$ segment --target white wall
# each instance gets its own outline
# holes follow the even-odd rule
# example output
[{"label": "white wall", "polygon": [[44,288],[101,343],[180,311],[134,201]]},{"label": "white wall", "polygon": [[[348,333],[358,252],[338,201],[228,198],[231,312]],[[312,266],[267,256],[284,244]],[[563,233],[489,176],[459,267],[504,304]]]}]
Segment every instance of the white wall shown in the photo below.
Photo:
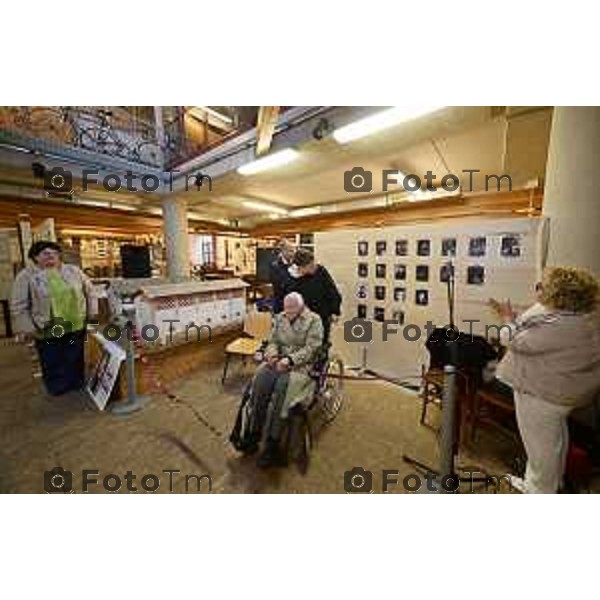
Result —
[{"label": "white wall", "polygon": [[[473,324],[474,333],[483,333],[486,326],[498,322],[488,305],[489,297],[500,299],[511,298],[517,309],[524,309],[534,301],[534,286],[537,279],[537,241],[540,219],[521,217],[487,219],[482,218],[454,219],[432,223],[366,229],[340,230],[315,234],[315,248],[318,261],[327,267],[336,281],[344,298],[342,321],[356,317],[359,301],[355,295],[360,282],[368,285],[368,318],[372,321],[374,307],[385,307],[385,319],[391,319],[393,310],[402,309],[405,313],[405,324],[417,324],[424,333],[418,342],[410,342],[404,339],[401,328],[385,342],[382,341],[382,323],[373,323],[373,342],[369,344],[347,343],[343,337],[343,322],[334,329],[333,338],[336,351],[341,354],[348,365],[360,365],[363,348],[367,350],[367,366],[384,374],[402,378],[417,375],[427,356],[424,346],[425,336],[424,325],[429,320],[440,326],[448,324],[447,284],[440,282],[440,267],[449,260],[441,255],[441,242],[443,238],[457,237],[457,256],[454,260],[456,275],[456,294],[455,321],[460,330],[469,332],[471,325],[464,319],[479,319],[481,323]],[[517,259],[500,256],[501,238],[507,234],[518,234],[521,239],[521,254]],[[469,238],[486,235],[487,241],[486,256],[479,258],[468,256]],[[467,266],[482,265],[485,269],[485,285],[467,285]],[[415,253],[418,239],[431,239],[431,256],[419,258]],[[415,281],[416,265],[429,265],[429,282],[423,283]],[[429,293],[429,306],[423,307],[415,304],[415,289],[427,289]],[[407,239],[409,248],[408,257],[395,256],[396,239]],[[405,282],[393,280],[395,263],[406,264],[407,278]],[[392,289],[399,285],[407,288],[406,303],[394,302]],[[366,262],[369,266],[369,277],[362,281],[357,275],[358,262]],[[376,301],[374,295],[374,285],[386,285],[386,301]],[[375,257],[375,245],[377,241],[387,241],[387,254],[382,257]],[[369,244],[369,255],[363,258],[357,255],[357,243],[366,240]],[[385,280],[375,278],[375,266],[379,263],[388,265]]]}]

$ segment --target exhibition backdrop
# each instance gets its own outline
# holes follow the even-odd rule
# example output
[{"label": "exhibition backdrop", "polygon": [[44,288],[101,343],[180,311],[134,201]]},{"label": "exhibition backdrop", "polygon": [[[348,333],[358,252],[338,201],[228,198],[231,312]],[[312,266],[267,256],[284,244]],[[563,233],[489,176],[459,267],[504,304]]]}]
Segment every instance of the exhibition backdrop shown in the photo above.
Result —
[{"label": "exhibition backdrop", "polygon": [[[439,222],[366,229],[340,230],[315,234],[315,249],[317,260],[328,268],[336,281],[344,298],[342,318],[333,335],[335,351],[341,355],[348,366],[360,366],[366,359],[366,366],[384,375],[403,379],[418,377],[421,364],[427,361],[424,324],[429,320],[440,326],[448,324],[449,317],[446,281],[451,263],[456,276],[455,295],[455,324],[463,331],[484,334],[486,325],[500,324],[488,304],[489,299],[511,299],[518,310],[524,309],[534,301],[534,286],[540,274],[540,235],[542,219],[529,217],[501,218],[488,218],[451,219]],[[368,319],[372,325],[372,341],[347,341],[351,332],[344,322],[356,317]],[[402,330],[409,324],[417,325],[423,333],[418,341],[407,341]],[[382,337],[384,320],[397,320],[399,325],[387,327],[398,329],[384,341]],[[416,337],[417,329],[406,330],[408,337]],[[470,324],[465,320],[476,320],[481,322]],[[360,327],[353,333],[362,334]]]}]

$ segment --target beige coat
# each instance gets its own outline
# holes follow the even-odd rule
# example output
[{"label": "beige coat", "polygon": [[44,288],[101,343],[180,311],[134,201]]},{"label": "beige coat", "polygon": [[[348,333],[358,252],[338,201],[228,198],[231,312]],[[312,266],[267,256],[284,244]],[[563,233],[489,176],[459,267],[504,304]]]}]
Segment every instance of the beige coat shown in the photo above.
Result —
[{"label": "beige coat", "polygon": [[[11,301],[11,312],[14,330],[18,333],[33,333],[44,328],[51,319],[51,302],[45,270],[33,265],[29,265],[18,274],[13,285]],[[97,315],[98,309],[97,299],[91,281],[76,265],[61,264],[60,271],[66,282],[82,290],[82,296],[80,308],[82,314],[89,319]]]},{"label": "beige coat", "polygon": [[546,401],[566,406],[580,406],[592,401],[600,391],[600,317],[597,313],[579,315],[549,309],[537,304],[518,319],[505,356],[498,367],[497,374],[498,378],[508,383],[517,391],[532,394]]},{"label": "beige coat", "polygon": [[323,344],[323,328],[320,316],[306,308],[292,323],[281,313],[275,316],[268,345],[265,351],[266,354],[277,354],[282,357],[287,356],[292,360],[292,366],[286,396],[282,409],[282,416],[287,416],[288,409],[301,402],[306,404],[310,401],[315,390],[315,382],[309,375],[317,355]]}]

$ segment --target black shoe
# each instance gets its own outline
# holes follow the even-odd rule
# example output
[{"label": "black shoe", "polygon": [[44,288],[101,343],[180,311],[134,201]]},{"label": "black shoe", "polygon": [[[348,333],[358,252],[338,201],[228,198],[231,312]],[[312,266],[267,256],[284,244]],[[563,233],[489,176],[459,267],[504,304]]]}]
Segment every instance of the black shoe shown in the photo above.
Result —
[{"label": "black shoe", "polygon": [[262,469],[272,467],[282,467],[287,465],[285,457],[279,448],[279,444],[273,441],[269,441],[265,450],[258,458],[256,462],[257,467]]}]

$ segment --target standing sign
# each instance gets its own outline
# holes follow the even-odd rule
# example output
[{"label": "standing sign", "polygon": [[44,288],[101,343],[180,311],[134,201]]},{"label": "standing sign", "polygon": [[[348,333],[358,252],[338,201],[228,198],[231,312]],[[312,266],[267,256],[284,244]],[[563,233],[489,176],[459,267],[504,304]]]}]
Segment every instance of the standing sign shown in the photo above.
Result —
[{"label": "standing sign", "polygon": [[116,343],[105,339],[100,333],[96,332],[93,335],[101,350],[100,357],[93,369],[91,374],[86,384],[86,390],[100,410],[104,409],[110,397],[120,370],[121,363],[125,360],[126,356],[125,350]]}]

